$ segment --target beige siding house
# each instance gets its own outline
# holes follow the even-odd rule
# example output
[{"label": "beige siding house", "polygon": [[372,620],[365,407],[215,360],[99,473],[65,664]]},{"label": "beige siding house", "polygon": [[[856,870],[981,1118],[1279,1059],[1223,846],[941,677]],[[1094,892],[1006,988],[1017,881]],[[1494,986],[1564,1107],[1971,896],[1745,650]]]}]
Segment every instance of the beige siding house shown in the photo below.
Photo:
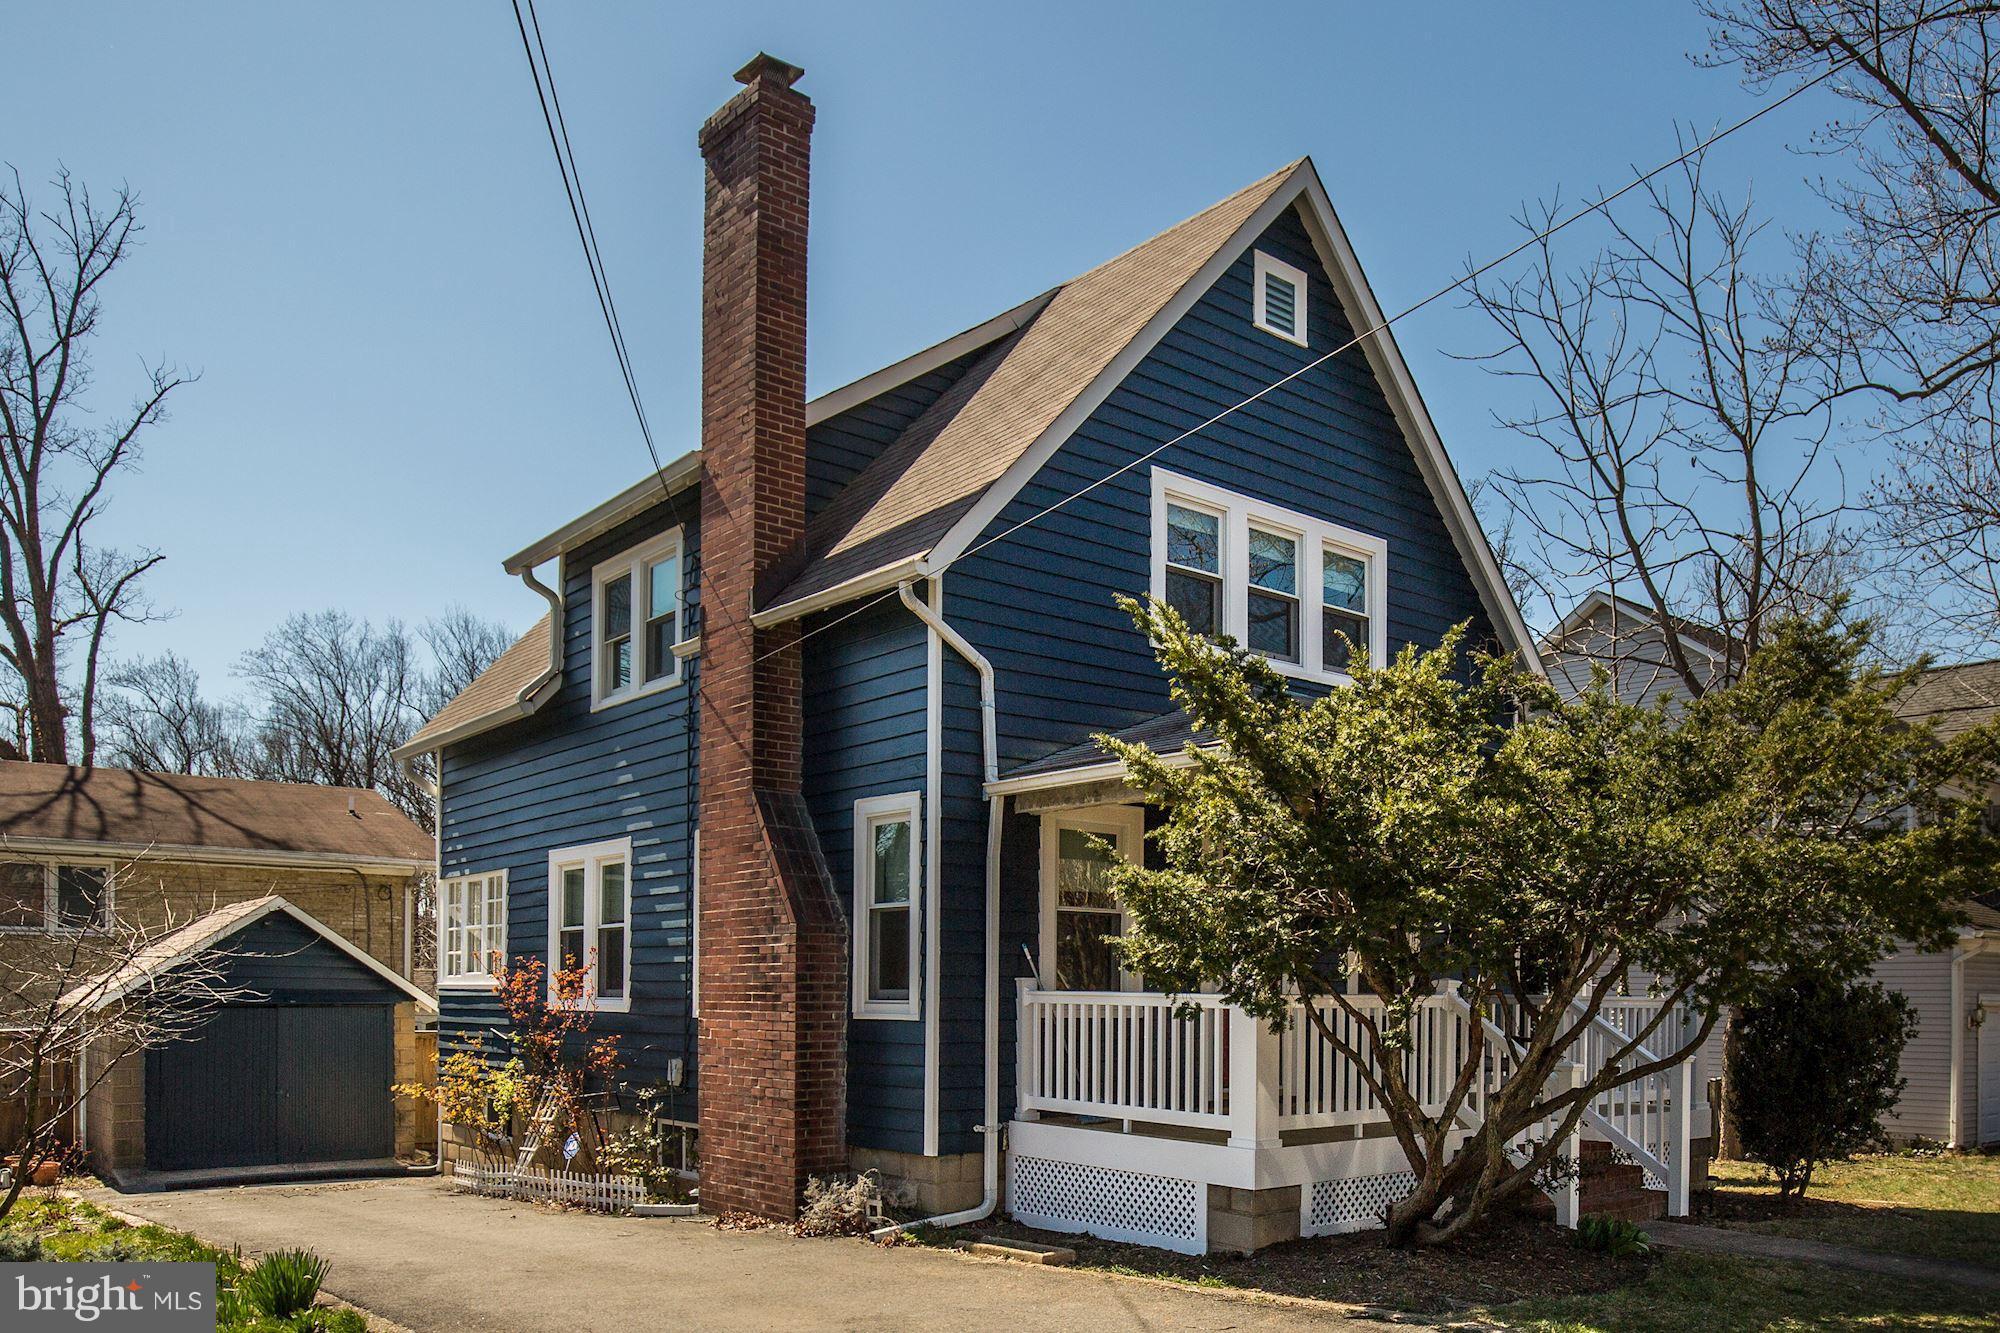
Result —
[{"label": "beige siding house", "polygon": [[[128,1058],[109,1069],[70,1071],[92,1087],[74,1134],[87,1142],[99,1171],[117,1182],[216,1166],[278,1171],[297,1162],[366,1155],[381,1162],[408,1152],[416,1138],[410,1108],[388,1112],[387,1080],[413,1074],[414,1025],[436,1005],[412,979],[418,894],[435,858],[432,837],[371,790],[0,761],[0,1009],[27,1004],[33,980],[68,949],[128,952],[135,931],[158,937],[146,954],[167,967],[207,951],[247,978],[241,993],[190,1040]],[[355,1077],[371,1088],[344,1110],[326,1088]],[[25,1014],[0,1012],[0,1028],[20,1028]],[[89,969],[76,963],[65,982],[73,986]]]},{"label": "beige siding house", "polygon": [[[1921,1026],[1902,1056],[1905,1089],[1886,1126],[1901,1142],[1922,1139],[1962,1148],[2000,1145],[2000,883],[1963,907],[1967,919],[1952,949],[1925,953],[1904,946],[1875,965],[1874,977],[1912,1002]],[[1551,681],[1572,694],[1587,688],[1597,666],[1609,672],[1620,699],[1643,704],[1685,696],[1685,685],[1669,665],[1665,633],[1650,607],[1600,591],[1585,598],[1542,642]],[[1944,735],[1956,734],[2000,716],[2000,660],[1933,668],[1922,675],[1897,704],[1904,717],[1931,720]],[[1691,665],[1719,679],[1727,659],[1727,642],[1704,627],[1680,621],[1675,627]],[[1719,1027],[1697,1056],[1698,1078],[1714,1078],[1721,1074],[1723,1037]],[[1649,985],[1651,978],[1636,976],[1630,981],[1636,993]],[[2000,818],[2000,790],[1989,794]]]}]

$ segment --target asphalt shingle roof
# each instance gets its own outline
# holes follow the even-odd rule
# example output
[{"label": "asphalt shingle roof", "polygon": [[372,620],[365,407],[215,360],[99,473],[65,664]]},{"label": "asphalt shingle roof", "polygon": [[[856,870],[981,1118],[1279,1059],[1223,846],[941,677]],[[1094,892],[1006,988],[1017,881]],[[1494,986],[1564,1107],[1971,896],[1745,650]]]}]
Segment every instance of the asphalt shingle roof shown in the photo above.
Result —
[{"label": "asphalt shingle roof", "polygon": [[0,849],[15,839],[110,845],[170,852],[175,849],[296,853],[342,862],[359,858],[431,863],[435,850],[432,838],[375,790],[10,761],[0,763]]}]

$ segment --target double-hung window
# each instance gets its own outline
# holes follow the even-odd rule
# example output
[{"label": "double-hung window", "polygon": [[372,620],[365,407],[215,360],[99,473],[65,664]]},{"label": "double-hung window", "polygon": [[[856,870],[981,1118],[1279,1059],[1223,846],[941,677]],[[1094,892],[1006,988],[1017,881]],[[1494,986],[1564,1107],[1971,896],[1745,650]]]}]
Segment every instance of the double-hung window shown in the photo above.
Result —
[{"label": "double-hung window", "polygon": [[1232,639],[1265,656],[1279,672],[1305,680],[1345,681],[1357,648],[1378,664],[1387,653],[1385,602],[1388,548],[1382,538],[1157,468],[1153,470],[1152,595],[1175,609],[1199,633]]},{"label": "double-hung window", "polygon": [[675,684],[679,678],[679,654],[675,651],[686,631],[681,533],[677,530],[598,565],[593,572],[592,702],[595,709]]},{"label": "double-hung window", "polygon": [[918,935],[916,905],[920,897],[921,874],[920,797],[916,792],[857,801],[854,816],[854,888],[855,894],[853,1011],[856,1017],[913,1018],[917,1016]]},{"label": "double-hung window", "polygon": [[1251,524],[1248,528],[1247,643],[1253,649],[1281,662],[1300,662],[1299,621],[1298,539]]},{"label": "double-hung window", "polygon": [[472,989],[489,987],[503,965],[506,957],[506,872],[494,872],[445,878],[439,883],[439,984],[444,987]]},{"label": "double-hung window", "polygon": [[1166,508],[1166,544],[1164,584],[1164,600],[1177,611],[1196,633],[1212,636],[1220,632],[1222,612],[1222,516],[1191,505],[1169,501]]},{"label": "double-hung window", "polygon": [[586,992],[601,1010],[622,1011],[630,1006],[631,842],[626,838],[552,852],[549,861],[550,910],[549,919],[550,987],[554,994],[556,971],[583,968]]},{"label": "double-hung window", "polygon": [[113,919],[113,877],[110,865],[19,861],[0,863],[0,931],[51,933],[108,931]]},{"label": "double-hung window", "polygon": [[1366,553],[1326,544],[1322,549],[1322,662],[1325,669],[1345,671],[1351,664],[1356,647],[1373,653],[1370,559]]}]

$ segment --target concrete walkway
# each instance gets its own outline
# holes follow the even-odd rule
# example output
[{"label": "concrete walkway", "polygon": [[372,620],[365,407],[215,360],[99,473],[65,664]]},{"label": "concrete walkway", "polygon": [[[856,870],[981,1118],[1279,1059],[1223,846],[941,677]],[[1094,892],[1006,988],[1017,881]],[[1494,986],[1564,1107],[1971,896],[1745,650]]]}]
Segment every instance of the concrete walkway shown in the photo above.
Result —
[{"label": "concrete walkway", "polygon": [[1682,1223],[1656,1221],[1643,1224],[1653,1242],[1664,1247],[1788,1262],[1811,1263],[1921,1281],[1935,1281],[2000,1292],[2000,1271],[1967,1263],[1894,1254],[1801,1239]]},{"label": "concrete walkway", "polygon": [[455,1331],[654,1333],[663,1328],[730,1330],[801,1329],[1065,1331],[1162,1330],[1348,1331],[1382,1329],[1309,1303],[1233,1297],[1165,1284],[841,1239],[799,1240],[782,1231],[726,1232],[697,1219],[630,1219],[554,1211],[451,1191],[433,1178],[224,1188],[138,1196],[93,1190],[91,1200],[252,1253],[289,1246],[311,1247],[332,1264],[327,1289],[334,1295],[420,1333]]}]

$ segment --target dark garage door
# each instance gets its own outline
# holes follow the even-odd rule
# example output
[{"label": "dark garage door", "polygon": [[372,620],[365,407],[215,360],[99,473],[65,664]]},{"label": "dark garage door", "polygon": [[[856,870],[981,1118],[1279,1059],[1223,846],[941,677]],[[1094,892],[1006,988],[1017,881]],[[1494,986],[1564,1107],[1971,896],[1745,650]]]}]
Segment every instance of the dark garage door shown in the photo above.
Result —
[{"label": "dark garage door", "polygon": [[392,1007],[378,1005],[264,1005],[220,1009],[194,1037],[147,1053],[147,1160],[153,1170],[176,1170],[388,1158],[394,1155],[394,1109],[388,1089],[392,1081]]}]

